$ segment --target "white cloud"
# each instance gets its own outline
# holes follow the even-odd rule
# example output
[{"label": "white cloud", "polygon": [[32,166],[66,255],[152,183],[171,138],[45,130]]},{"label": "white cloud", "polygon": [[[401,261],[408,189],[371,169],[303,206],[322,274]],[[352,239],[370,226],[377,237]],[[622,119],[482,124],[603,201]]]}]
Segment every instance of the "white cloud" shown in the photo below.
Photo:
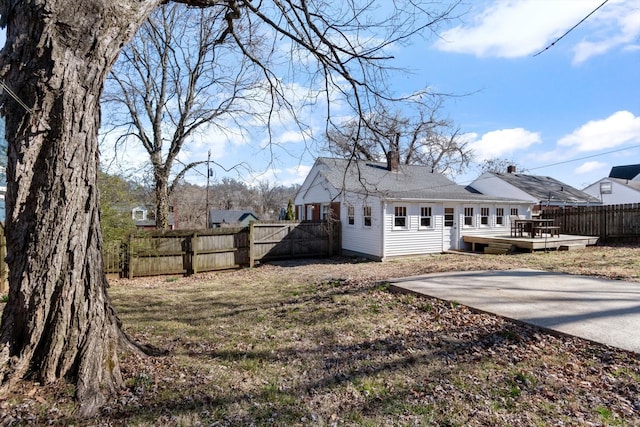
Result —
[{"label": "white cloud", "polygon": [[[562,35],[602,3],[601,0],[560,0],[552,1],[530,0],[507,0],[492,2],[477,14],[472,22],[466,25],[460,25],[443,32],[441,39],[435,44],[436,48],[445,51],[473,54],[480,57],[494,57],[513,58],[531,55],[543,49]],[[640,8],[632,6],[632,2],[620,0],[608,3],[581,24],[577,29],[588,28],[587,39],[580,41],[574,49],[574,63],[579,63],[595,55],[603,53],[617,46],[624,48],[635,41],[640,33]],[[571,35],[575,44],[578,30],[565,39],[560,43],[570,43]]]},{"label": "white cloud", "polygon": [[597,151],[616,147],[630,143],[640,143],[640,118],[628,111],[618,111],[605,119],[590,121],[559,140],[558,145],[566,147],[570,147],[579,152],[592,151]]},{"label": "white cloud", "polygon": [[605,170],[609,168],[609,166],[607,163],[596,161],[588,161],[578,167],[573,171],[577,174],[586,174],[597,171],[601,170]]},{"label": "white cloud", "polygon": [[542,142],[539,133],[535,132],[531,132],[522,128],[514,128],[510,129],[504,129],[488,132],[478,139],[478,134],[467,134],[466,136],[476,157],[476,161],[501,157],[518,151],[527,149],[533,145]]},{"label": "white cloud", "polygon": [[574,64],[579,64],[594,56],[604,53],[619,46],[626,51],[633,51],[639,49],[635,43],[640,35],[640,4],[636,2],[635,7],[631,7],[632,2],[628,2],[620,1],[609,3],[589,18],[593,20],[592,25],[595,29],[594,33],[589,35],[590,40],[586,40],[582,41],[575,46],[574,51],[575,55],[573,60]]},{"label": "white cloud", "polygon": [[260,181],[269,181],[272,185],[277,186],[281,185],[287,187],[296,184],[302,184],[311,169],[311,166],[301,165],[290,167],[284,169],[270,168],[259,173],[252,175],[248,183],[250,186]]}]

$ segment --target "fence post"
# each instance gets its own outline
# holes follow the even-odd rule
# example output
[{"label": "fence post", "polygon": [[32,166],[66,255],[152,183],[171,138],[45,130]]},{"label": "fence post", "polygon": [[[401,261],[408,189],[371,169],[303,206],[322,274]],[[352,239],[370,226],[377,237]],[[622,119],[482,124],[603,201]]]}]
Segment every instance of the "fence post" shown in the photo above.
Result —
[{"label": "fence post", "polygon": [[254,221],[251,221],[249,225],[249,267],[252,268],[255,266],[255,238]]},{"label": "fence post", "polygon": [[294,255],[295,244],[294,246],[293,236],[293,232],[295,228],[291,223],[288,227],[287,232],[287,237],[289,249],[289,255],[292,259]]},{"label": "fence post", "polygon": [[133,233],[129,233],[126,245],[125,258],[125,267],[126,269],[125,274],[128,279],[133,279],[134,275],[132,265],[132,251]]},{"label": "fence post", "polygon": [[197,264],[196,260],[197,254],[197,250],[198,240],[199,238],[197,233],[194,233],[191,237],[191,241],[189,246],[190,252],[190,268],[191,274],[196,274],[197,272]]},{"label": "fence post", "polygon": [[334,229],[333,220],[331,217],[328,221],[328,255],[329,257],[333,257],[334,253]]},{"label": "fence post", "polygon": [[607,238],[607,206],[603,206],[600,210],[601,214],[600,215],[600,238],[602,242],[606,242]]}]

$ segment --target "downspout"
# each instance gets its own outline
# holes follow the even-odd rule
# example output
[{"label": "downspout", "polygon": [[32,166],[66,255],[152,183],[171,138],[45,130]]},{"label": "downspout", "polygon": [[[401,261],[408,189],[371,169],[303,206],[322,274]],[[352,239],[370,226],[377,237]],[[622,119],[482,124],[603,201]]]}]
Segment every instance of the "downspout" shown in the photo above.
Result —
[{"label": "downspout", "polygon": [[386,232],[386,219],[385,214],[387,205],[386,201],[384,201],[380,204],[381,206],[381,246],[380,251],[381,249],[381,255],[380,260],[383,261],[385,256],[385,250],[386,244],[385,240]]}]

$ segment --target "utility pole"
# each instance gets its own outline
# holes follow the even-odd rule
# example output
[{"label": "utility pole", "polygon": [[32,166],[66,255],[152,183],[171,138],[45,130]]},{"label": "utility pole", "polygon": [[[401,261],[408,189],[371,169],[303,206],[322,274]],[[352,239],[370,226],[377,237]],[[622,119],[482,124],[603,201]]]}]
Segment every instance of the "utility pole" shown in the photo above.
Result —
[{"label": "utility pole", "polygon": [[205,224],[205,228],[209,230],[209,193],[210,179],[211,173],[210,164],[211,150],[208,151],[207,164],[207,172],[206,195],[206,201]]}]

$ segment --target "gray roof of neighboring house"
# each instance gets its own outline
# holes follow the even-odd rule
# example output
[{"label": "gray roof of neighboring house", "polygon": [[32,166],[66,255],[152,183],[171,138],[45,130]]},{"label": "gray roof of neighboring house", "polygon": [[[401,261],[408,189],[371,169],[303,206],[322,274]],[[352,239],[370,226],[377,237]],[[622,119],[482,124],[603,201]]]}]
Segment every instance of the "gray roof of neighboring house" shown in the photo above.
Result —
[{"label": "gray roof of neighboring house", "polygon": [[634,164],[636,165],[631,165],[613,166],[608,177],[612,178],[617,178],[627,180],[632,180],[637,177],[640,173],[640,164]]},{"label": "gray roof of neighboring house", "polygon": [[397,172],[387,170],[387,164],[360,160],[352,160],[329,158],[319,158],[317,162],[327,165],[327,170],[320,172],[335,189],[362,194],[369,194],[388,199],[443,200],[518,202],[522,201],[474,193],[455,183],[442,174],[432,172],[430,167],[419,165],[409,165],[401,164]]},{"label": "gray roof of neighboring house", "polygon": [[557,203],[590,204],[601,204],[599,199],[560,181],[550,177],[512,173],[502,173],[492,172],[493,175],[512,185],[542,202],[549,201]]},{"label": "gray roof of neighboring house", "polygon": [[240,210],[210,210],[209,217],[210,223],[215,224],[224,224],[222,223],[230,224],[239,223],[245,220],[248,216],[252,216],[256,220],[258,219],[257,215],[252,211]]}]

